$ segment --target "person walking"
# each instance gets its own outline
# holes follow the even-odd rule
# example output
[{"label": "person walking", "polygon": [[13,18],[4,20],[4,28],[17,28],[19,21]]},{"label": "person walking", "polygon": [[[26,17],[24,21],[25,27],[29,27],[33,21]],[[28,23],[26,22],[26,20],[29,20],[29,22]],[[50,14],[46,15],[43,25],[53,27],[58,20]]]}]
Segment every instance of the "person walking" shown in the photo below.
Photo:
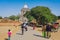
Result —
[{"label": "person walking", "polygon": [[24,28],[23,24],[25,23],[21,24],[21,26],[22,36],[24,33],[24,29],[22,28]]},{"label": "person walking", "polygon": [[28,23],[25,19],[24,26],[25,24],[25,29],[27,32],[28,28],[27,30]]},{"label": "person walking", "polygon": [[57,32],[59,27],[59,23],[55,23],[53,24],[54,32]]},{"label": "person walking", "polygon": [[11,33],[12,35],[10,28],[8,31],[8,40],[10,40],[11,37]]},{"label": "person walking", "polygon": [[27,32],[27,23],[23,23],[21,27],[22,29],[22,36],[24,33],[24,28]]},{"label": "person walking", "polygon": [[47,38],[50,38],[51,36],[51,25],[49,24],[47,24],[46,29],[47,34]]},{"label": "person walking", "polygon": [[43,37],[46,37],[46,25],[45,23],[42,27],[42,33]]},{"label": "person walking", "polygon": [[36,26],[34,22],[33,25],[33,30],[35,30]]}]

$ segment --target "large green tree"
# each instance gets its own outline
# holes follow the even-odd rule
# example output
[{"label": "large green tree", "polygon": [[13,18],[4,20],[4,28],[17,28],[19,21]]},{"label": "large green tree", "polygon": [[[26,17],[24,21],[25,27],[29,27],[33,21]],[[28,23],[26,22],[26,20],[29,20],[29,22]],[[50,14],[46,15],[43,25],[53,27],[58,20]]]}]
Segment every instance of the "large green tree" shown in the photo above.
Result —
[{"label": "large green tree", "polygon": [[33,18],[31,20],[34,19],[36,19],[36,21],[38,24],[42,24],[52,22],[56,21],[57,17],[53,14],[52,14],[51,10],[47,7],[42,6],[38,6],[33,8],[32,8],[30,12],[26,12],[25,16],[30,20],[31,19],[29,18]]},{"label": "large green tree", "polygon": [[24,16],[26,16],[28,18],[29,22],[33,20],[34,19],[36,19],[30,14],[30,10],[29,12],[28,10]]}]

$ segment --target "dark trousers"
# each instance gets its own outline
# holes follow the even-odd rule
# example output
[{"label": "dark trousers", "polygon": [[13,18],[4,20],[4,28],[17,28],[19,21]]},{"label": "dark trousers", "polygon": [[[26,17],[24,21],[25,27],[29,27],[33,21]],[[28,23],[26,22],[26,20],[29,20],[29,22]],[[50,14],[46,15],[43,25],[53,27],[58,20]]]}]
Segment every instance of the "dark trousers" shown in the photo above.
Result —
[{"label": "dark trousers", "polygon": [[26,32],[27,31],[27,27],[25,27]]},{"label": "dark trousers", "polygon": [[47,38],[50,38],[51,36],[51,32],[49,31],[47,31]]},{"label": "dark trousers", "polygon": [[24,33],[24,28],[22,28],[22,36]]},{"label": "dark trousers", "polygon": [[24,33],[24,29],[27,31],[27,27],[25,27],[23,28],[22,29],[22,36]]}]

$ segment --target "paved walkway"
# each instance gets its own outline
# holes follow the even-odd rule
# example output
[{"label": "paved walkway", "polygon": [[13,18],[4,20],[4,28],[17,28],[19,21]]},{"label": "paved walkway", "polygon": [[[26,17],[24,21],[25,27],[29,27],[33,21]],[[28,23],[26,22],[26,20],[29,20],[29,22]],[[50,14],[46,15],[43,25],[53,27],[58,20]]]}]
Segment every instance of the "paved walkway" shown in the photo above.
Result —
[{"label": "paved walkway", "polygon": [[35,30],[32,30],[31,26],[30,28],[29,26],[28,31],[26,31],[25,30],[24,35],[21,35],[21,31],[19,31],[15,34],[17,35],[15,35],[10,39],[13,40],[51,40],[49,39],[44,38],[40,35],[43,35],[41,33]]}]

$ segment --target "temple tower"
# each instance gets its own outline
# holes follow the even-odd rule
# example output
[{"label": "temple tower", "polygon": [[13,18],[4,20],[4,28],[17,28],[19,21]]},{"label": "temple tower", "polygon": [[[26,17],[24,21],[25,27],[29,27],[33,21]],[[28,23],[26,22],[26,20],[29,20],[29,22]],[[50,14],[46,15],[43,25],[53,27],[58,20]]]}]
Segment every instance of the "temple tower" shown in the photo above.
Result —
[{"label": "temple tower", "polygon": [[20,20],[20,21],[24,22],[25,20],[28,21],[28,19],[27,18],[23,16],[27,11],[31,11],[30,10],[26,4],[25,4],[23,8],[21,9]]}]

